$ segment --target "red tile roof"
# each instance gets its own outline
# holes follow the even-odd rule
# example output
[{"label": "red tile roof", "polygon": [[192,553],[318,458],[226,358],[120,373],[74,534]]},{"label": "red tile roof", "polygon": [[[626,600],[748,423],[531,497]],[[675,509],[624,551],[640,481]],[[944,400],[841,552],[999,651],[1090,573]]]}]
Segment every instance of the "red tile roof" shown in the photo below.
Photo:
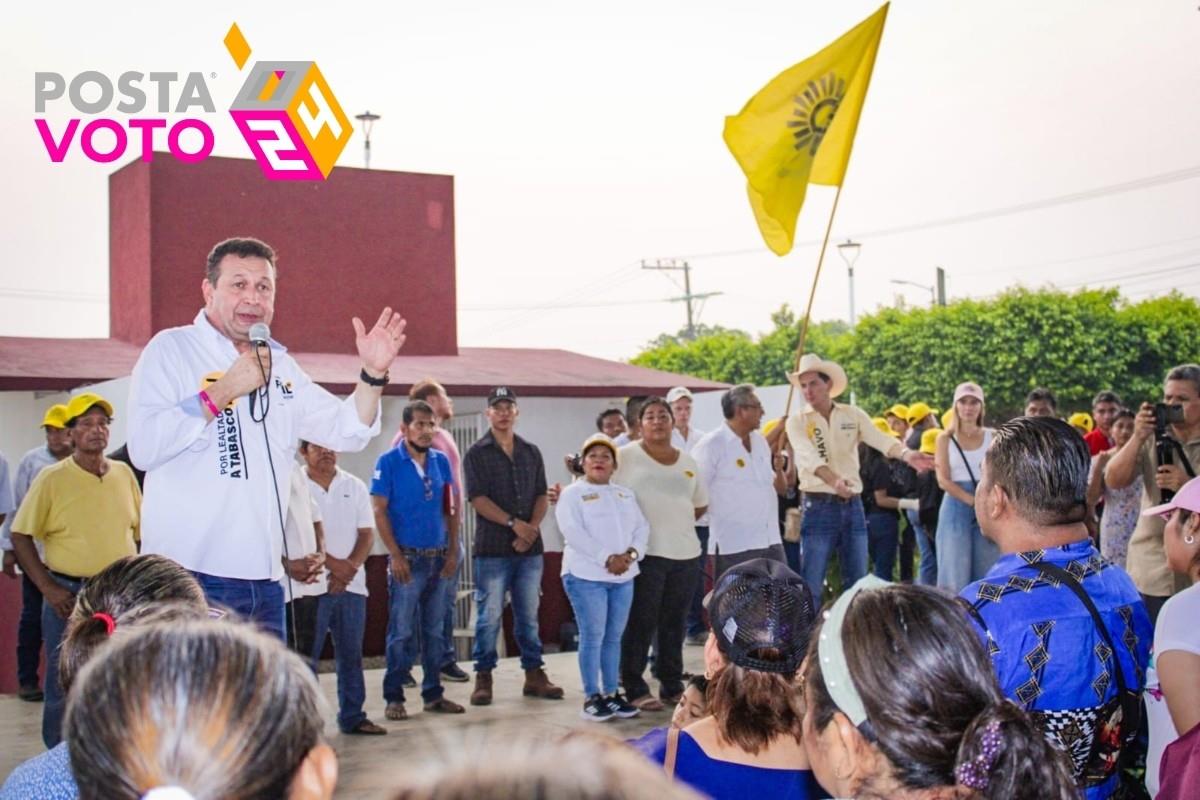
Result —
[{"label": "red tile roof", "polygon": [[[482,395],[495,385],[509,385],[518,395],[586,397],[603,397],[666,392],[668,388],[681,384],[695,391],[727,388],[725,384],[554,349],[510,348],[459,348],[459,355],[401,356],[393,364],[388,394],[404,393],[415,382],[430,375],[441,381],[451,395]],[[115,339],[69,339],[0,337],[0,390],[61,390],[129,375],[142,348]],[[336,392],[348,392],[359,371],[357,356],[332,353],[292,353],[304,370],[317,382]]]}]

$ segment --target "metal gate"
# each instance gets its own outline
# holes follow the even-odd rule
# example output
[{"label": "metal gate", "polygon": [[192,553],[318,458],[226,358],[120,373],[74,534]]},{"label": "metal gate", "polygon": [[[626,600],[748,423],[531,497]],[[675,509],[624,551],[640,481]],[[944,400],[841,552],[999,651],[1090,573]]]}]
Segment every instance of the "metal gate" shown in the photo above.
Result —
[{"label": "metal gate", "polygon": [[[475,514],[466,501],[464,485],[464,497],[462,501],[460,534],[463,539],[466,555],[461,566],[460,583],[455,602],[455,622],[454,635],[456,658],[461,661],[469,660],[474,634],[474,616],[475,612],[473,562],[471,556],[475,531]],[[463,457],[472,445],[481,438],[487,429],[487,423],[482,413],[474,413],[453,418],[442,427],[450,433]],[[499,655],[503,656],[504,636],[499,636],[497,646]]]}]

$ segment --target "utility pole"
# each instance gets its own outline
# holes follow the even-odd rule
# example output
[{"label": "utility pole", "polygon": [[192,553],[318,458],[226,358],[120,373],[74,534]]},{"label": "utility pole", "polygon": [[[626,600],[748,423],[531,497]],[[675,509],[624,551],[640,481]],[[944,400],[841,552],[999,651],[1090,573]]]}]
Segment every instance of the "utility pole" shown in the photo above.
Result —
[{"label": "utility pole", "polygon": [[[694,294],[691,290],[690,277],[690,265],[686,261],[675,259],[656,259],[652,263],[644,258],[641,262],[641,269],[667,272],[676,271],[682,271],[684,279],[684,295],[676,298],[670,298],[669,302],[682,302],[686,303],[687,325],[687,335],[689,340],[694,340],[696,335],[695,323],[698,316],[700,306],[705,299],[722,294],[721,292],[711,292]],[[697,307],[693,310],[693,301],[697,301]]]},{"label": "utility pole", "polygon": [[945,273],[943,268],[939,266],[936,271],[937,304],[940,306],[946,306]]}]

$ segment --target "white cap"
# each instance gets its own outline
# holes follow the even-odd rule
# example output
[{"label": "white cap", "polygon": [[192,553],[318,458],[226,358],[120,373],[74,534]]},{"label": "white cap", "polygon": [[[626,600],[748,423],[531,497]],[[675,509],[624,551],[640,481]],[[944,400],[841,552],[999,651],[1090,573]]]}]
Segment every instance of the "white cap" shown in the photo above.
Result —
[{"label": "white cap", "polygon": [[691,391],[685,387],[681,386],[670,389],[666,396],[666,400],[668,404],[672,404],[679,399],[684,398],[693,399],[693,395]]}]

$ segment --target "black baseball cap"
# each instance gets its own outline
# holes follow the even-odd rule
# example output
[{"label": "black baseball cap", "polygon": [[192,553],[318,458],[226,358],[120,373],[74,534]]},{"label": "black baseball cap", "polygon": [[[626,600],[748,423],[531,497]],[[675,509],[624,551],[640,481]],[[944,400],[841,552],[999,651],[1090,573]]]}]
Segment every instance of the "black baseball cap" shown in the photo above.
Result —
[{"label": "black baseball cap", "polygon": [[[733,566],[720,575],[705,601],[712,629],[720,650],[731,662],[746,669],[791,675],[798,670],[807,650],[811,631],[817,614],[811,593],[803,578],[779,561],[759,558]],[[769,648],[779,652],[779,658],[762,658],[762,651]]]},{"label": "black baseball cap", "polygon": [[517,400],[515,393],[509,388],[505,386],[500,386],[492,389],[489,393],[487,399],[487,404],[489,408],[499,402],[508,401],[515,404]]}]

